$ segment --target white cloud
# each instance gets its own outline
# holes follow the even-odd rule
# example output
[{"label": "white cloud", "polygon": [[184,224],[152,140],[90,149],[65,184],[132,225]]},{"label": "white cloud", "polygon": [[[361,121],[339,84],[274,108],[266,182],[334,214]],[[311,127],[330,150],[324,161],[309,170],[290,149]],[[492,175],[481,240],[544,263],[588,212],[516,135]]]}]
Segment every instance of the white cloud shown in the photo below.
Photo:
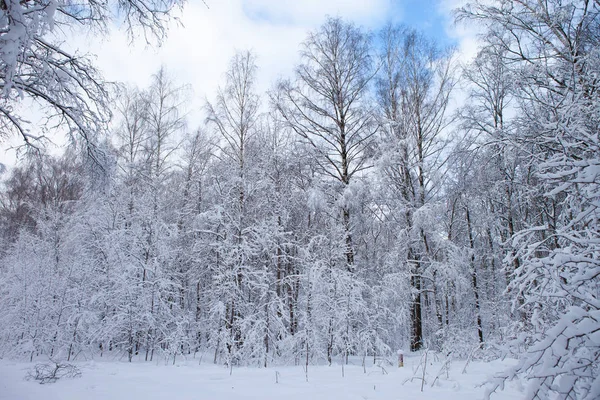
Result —
[{"label": "white cloud", "polygon": [[481,33],[481,27],[476,24],[462,22],[454,23],[454,10],[467,4],[471,0],[438,0],[438,9],[441,14],[445,15],[446,24],[445,31],[449,38],[457,42],[459,57],[463,62],[467,62],[473,59],[476,55],[480,44],[478,38],[479,33]]},{"label": "white cloud", "polygon": [[289,1],[267,0],[246,0],[242,2],[244,8],[251,17],[262,19],[278,23],[291,23],[303,25],[312,25],[317,21],[321,21],[324,15],[341,16],[349,18],[355,21],[360,20],[361,23],[367,24],[380,21],[387,13],[391,6],[390,1],[386,0],[357,1],[355,0],[331,0],[327,1],[319,0]]},{"label": "white cloud", "polygon": [[[168,37],[160,48],[146,46],[143,40],[138,40],[132,47],[123,31],[114,30],[109,36],[100,38],[89,35],[77,35],[69,41],[70,48],[79,48],[81,52],[88,52],[96,55],[97,65],[108,80],[125,82],[142,87],[149,85],[151,75],[163,64],[179,84],[190,84],[195,92],[190,105],[190,128],[202,123],[200,111],[205,97],[212,99],[218,85],[223,83],[223,76],[229,61],[236,50],[252,49],[256,53],[259,69],[257,79],[258,89],[262,92],[269,89],[278,77],[291,75],[298,60],[299,44],[305,39],[307,32],[316,28],[322,24],[326,15],[340,16],[368,28],[375,28],[390,19],[397,20],[405,3],[395,0],[297,0],[293,1],[277,0],[205,0],[208,7],[201,1],[194,1],[186,5],[180,15],[182,25],[172,24],[169,30]],[[475,47],[475,35],[472,30],[454,26],[449,23],[446,29],[447,34],[458,41],[462,53],[470,57]],[[452,8],[464,0],[439,0],[438,11],[449,16]]]},{"label": "white cloud", "polygon": [[[391,0],[313,0],[293,1],[269,0],[207,0],[188,3],[179,15],[182,24],[172,23],[169,29],[168,36],[160,48],[147,46],[142,37],[131,45],[125,32],[115,29],[107,36],[97,37],[92,33],[80,32],[71,33],[66,42],[69,51],[94,55],[97,67],[101,70],[107,80],[123,82],[145,88],[150,82],[151,75],[164,65],[179,84],[191,84],[194,93],[190,106],[190,126],[193,130],[201,122],[201,110],[205,97],[213,99],[218,85],[223,83],[223,76],[230,59],[237,50],[251,49],[256,53],[258,66],[257,87],[262,92],[268,90],[278,77],[291,75],[298,60],[298,50],[308,31],[317,28],[324,20],[326,15],[340,16],[367,27],[375,27],[387,18],[392,8]],[[14,165],[15,151],[7,149],[20,143],[18,138],[0,142],[0,162]],[[61,143],[61,138],[52,138]]]},{"label": "white cloud", "polygon": [[166,40],[160,48],[150,48],[140,41],[131,47],[123,31],[115,31],[107,38],[82,41],[81,46],[90,48],[97,56],[98,66],[109,80],[126,82],[143,87],[148,85],[151,76],[161,65],[165,66],[178,83],[191,85],[194,91],[194,99],[191,103],[191,126],[198,125],[200,116],[199,110],[205,97],[212,98],[218,85],[223,83],[223,75],[230,59],[237,50],[251,49],[256,53],[258,67],[257,83],[259,91],[266,91],[279,76],[289,76],[298,60],[298,50],[308,31],[317,27],[324,21],[326,15],[340,16],[367,27],[376,26],[385,20],[391,7],[391,0],[332,0],[328,1],[316,0],[293,1],[265,0],[206,0],[208,7],[200,1],[186,5],[181,15],[181,25],[172,24]]}]

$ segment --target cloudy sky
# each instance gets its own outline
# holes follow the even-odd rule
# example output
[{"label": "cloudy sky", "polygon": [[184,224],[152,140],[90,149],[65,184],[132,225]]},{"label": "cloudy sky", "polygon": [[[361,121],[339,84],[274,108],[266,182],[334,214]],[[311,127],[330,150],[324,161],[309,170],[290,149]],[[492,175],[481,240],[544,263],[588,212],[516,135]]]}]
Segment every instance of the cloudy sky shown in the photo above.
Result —
[{"label": "cloudy sky", "polygon": [[[79,35],[69,41],[70,48],[96,55],[96,63],[108,80],[124,82],[144,88],[149,84],[151,75],[163,65],[178,84],[190,84],[194,93],[190,102],[190,129],[201,123],[201,109],[205,98],[212,99],[218,85],[222,84],[224,72],[230,59],[236,50],[250,49],[255,52],[259,69],[257,81],[259,91],[267,91],[278,77],[290,76],[298,59],[298,50],[308,31],[316,29],[325,19],[327,15],[342,17],[368,29],[376,30],[388,21],[397,22],[417,28],[442,43],[456,45],[465,55],[462,59],[473,54],[474,46],[473,33],[453,24],[452,9],[465,0],[203,0],[191,0],[179,14],[181,24],[171,23],[167,38],[161,47],[148,47],[143,40],[139,40],[132,46],[124,32],[114,29],[109,36],[102,38]],[[0,152],[0,160],[5,162],[14,157],[14,151],[4,151]],[[3,143],[0,147],[10,147],[15,143]]]},{"label": "cloudy sky", "polygon": [[[469,47],[468,39],[461,30],[453,26],[451,9],[456,0],[209,0],[190,0],[181,14],[181,25],[171,24],[167,39],[160,48],[152,48],[139,41],[132,47],[123,32],[116,31],[108,38],[93,41],[92,50],[97,56],[98,65],[104,72],[107,79],[131,83],[143,87],[149,83],[151,75],[163,64],[177,82],[191,85],[194,92],[192,107],[200,107],[205,97],[212,98],[218,85],[223,82],[223,75],[229,61],[236,50],[252,49],[257,56],[259,90],[266,91],[278,77],[291,75],[298,58],[298,50],[308,31],[315,29],[322,23],[327,15],[340,16],[369,29],[376,29],[389,21],[398,22],[418,28],[442,43]],[[87,41],[81,45],[82,49],[91,42]]]}]

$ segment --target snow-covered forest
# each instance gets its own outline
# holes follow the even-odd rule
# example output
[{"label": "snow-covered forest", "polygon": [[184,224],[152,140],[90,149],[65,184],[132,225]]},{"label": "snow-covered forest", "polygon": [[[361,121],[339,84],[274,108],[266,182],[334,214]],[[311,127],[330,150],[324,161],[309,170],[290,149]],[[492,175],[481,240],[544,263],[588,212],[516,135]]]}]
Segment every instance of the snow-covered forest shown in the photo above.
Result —
[{"label": "snow-covered forest", "polygon": [[[490,391],[500,391],[508,379],[526,379],[525,398],[596,399],[600,397],[600,8],[598,0],[477,0],[456,10],[456,23],[476,25],[481,31],[477,56],[470,62],[411,27],[391,24],[375,32],[342,18],[329,17],[298,46],[300,60],[291,76],[274,80],[266,94],[257,89],[256,76],[260,61],[252,51],[238,51],[224,73],[217,95],[204,101],[202,125],[191,127],[186,118],[191,90],[164,67],[156,71],[148,88],[105,83],[90,59],[69,54],[53,32],[77,23],[103,30],[118,5],[129,33],[161,39],[174,2],[148,0],[92,1],[8,0],[0,2],[0,136],[21,137],[27,150],[16,165],[5,172],[0,190],[0,358],[33,361],[50,358],[72,361],[111,356],[130,361],[176,360],[202,353],[213,363],[235,369],[239,366],[304,365],[394,357],[399,348],[411,353],[428,349],[460,359],[473,357],[488,361],[508,356],[520,361],[490,382]],[[20,106],[29,100],[42,105],[47,119],[42,131],[47,136],[67,131],[71,140],[60,155],[50,155]]]}]

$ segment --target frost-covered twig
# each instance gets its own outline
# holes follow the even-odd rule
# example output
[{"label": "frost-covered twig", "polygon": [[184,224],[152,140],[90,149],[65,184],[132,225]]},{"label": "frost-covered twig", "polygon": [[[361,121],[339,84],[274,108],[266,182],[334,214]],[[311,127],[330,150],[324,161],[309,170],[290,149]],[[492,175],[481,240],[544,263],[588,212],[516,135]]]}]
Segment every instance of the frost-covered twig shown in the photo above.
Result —
[{"label": "frost-covered twig", "polygon": [[477,350],[481,349],[482,345],[482,343],[478,343],[472,350],[469,355],[466,362],[464,367],[462,371],[462,374],[466,374],[467,372],[467,368],[474,355]]},{"label": "frost-covered twig", "polygon": [[431,384],[431,388],[432,387],[434,386],[436,382],[443,373],[446,373],[446,377],[449,378],[449,371],[451,360],[451,354],[453,353],[448,353],[444,362],[433,381]]}]

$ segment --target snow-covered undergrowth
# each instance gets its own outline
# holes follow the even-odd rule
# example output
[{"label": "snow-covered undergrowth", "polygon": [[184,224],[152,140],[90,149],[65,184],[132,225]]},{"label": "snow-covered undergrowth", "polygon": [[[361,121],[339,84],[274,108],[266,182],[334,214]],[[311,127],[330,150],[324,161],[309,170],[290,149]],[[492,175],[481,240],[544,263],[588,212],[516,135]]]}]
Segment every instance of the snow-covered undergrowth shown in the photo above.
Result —
[{"label": "snow-covered undergrowth", "polygon": [[[173,365],[137,362],[131,363],[116,361],[92,361],[75,363],[81,370],[83,376],[73,379],[62,379],[53,384],[42,385],[23,379],[33,364],[0,360],[0,400],[35,400],[39,399],[56,400],[139,400],[170,399],[174,400],[275,399],[291,400],[310,399],[482,399],[485,391],[483,384],[489,377],[513,364],[512,360],[487,362],[471,361],[464,372],[466,361],[452,360],[446,373],[444,360],[430,355],[425,372],[425,384],[422,386],[422,359],[418,356],[407,356],[403,369],[396,366],[379,367],[369,362],[365,372],[360,360],[353,360],[342,369],[341,364],[329,366],[308,366],[308,380],[302,366],[281,366],[269,368],[235,368],[230,372],[226,367],[203,363],[199,365],[197,360],[182,361]],[[512,382],[504,391],[494,395],[492,399],[520,399],[523,395]]]}]

